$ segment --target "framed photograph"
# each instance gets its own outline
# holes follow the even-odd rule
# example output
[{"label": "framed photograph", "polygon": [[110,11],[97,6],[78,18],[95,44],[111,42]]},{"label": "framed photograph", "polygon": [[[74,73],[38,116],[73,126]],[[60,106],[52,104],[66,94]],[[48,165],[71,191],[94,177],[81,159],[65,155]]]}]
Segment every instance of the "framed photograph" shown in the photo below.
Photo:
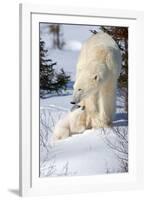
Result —
[{"label": "framed photograph", "polygon": [[143,187],[143,70],[143,13],[135,11],[107,10],[92,8],[66,7],[53,7],[45,5],[37,5],[21,4],[20,7],[20,195],[24,196],[91,192],[132,189],[138,189]]}]

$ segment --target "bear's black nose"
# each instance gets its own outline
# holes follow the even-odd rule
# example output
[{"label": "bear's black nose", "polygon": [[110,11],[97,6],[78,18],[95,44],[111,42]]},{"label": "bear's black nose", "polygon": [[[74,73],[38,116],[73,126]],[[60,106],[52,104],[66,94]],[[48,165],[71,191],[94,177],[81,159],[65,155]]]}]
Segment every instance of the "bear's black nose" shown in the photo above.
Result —
[{"label": "bear's black nose", "polygon": [[69,102],[72,104],[77,104],[73,101]]}]

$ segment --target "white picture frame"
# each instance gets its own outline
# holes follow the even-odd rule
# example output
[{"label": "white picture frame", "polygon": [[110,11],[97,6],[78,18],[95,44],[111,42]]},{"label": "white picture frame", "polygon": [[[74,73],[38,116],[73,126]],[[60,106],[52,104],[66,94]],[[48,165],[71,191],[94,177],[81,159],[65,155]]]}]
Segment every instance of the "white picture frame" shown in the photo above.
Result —
[{"label": "white picture frame", "polygon": [[[48,5],[40,5],[20,4],[20,86],[20,152],[19,156],[20,160],[19,175],[20,179],[19,184],[21,197],[22,196],[43,195],[79,193],[104,191],[119,190],[138,189],[143,187],[143,120],[141,116],[143,116],[143,13],[138,11],[109,10],[94,8],[66,7],[52,7]],[[43,178],[39,178],[39,81],[39,70],[34,70],[34,66],[38,66],[39,60],[39,48],[36,42],[39,37],[39,29],[37,33],[38,24],[40,21],[47,22],[69,23],[84,24],[90,24],[128,26],[129,28],[129,108],[129,141],[131,141],[129,144],[129,172],[126,174],[116,174],[75,177],[63,177]]]}]

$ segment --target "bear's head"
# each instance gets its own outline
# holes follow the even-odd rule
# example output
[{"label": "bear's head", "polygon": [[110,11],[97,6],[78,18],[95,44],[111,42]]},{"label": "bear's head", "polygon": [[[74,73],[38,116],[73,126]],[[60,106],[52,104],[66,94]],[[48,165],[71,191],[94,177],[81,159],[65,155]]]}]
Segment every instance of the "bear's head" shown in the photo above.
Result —
[{"label": "bear's head", "polygon": [[82,100],[90,95],[98,92],[98,90],[100,83],[99,85],[100,81],[100,78],[97,73],[91,73],[91,74],[88,72],[83,72],[85,73],[80,73],[80,74],[76,79],[76,83],[75,81],[74,88],[73,97],[71,103],[72,104],[78,104]]}]

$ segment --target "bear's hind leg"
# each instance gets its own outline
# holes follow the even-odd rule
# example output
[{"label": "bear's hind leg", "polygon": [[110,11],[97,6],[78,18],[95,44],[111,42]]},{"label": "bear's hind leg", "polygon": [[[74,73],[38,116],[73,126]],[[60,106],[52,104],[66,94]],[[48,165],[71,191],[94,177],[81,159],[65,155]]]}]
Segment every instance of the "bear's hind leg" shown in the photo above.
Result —
[{"label": "bear's hind leg", "polygon": [[114,80],[110,81],[106,84],[104,88],[103,87],[99,94],[99,98],[98,102],[99,108],[99,122],[101,127],[108,127],[112,125],[112,123],[113,117],[115,113],[116,97],[116,83],[115,85]]}]

